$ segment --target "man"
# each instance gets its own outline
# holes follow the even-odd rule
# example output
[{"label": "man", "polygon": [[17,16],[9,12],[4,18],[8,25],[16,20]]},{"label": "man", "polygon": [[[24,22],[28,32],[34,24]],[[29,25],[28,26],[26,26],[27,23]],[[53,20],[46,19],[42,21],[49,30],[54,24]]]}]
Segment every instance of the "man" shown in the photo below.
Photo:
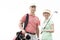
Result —
[{"label": "man", "polygon": [[[37,38],[38,36],[38,40],[39,38],[39,28],[38,27],[40,24],[39,18],[35,16],[36,6],[35,5],[31,5],[30,8],[29,18],[27,26],[24,31],[24,28],[22,26],[26,19],[26,15],[24,15],[20,21],[19,26],[23,34],[27,33],[31,36],[31,40],[37,40]],[[36,38],[36,33],[37,35],[37,36]]]}]

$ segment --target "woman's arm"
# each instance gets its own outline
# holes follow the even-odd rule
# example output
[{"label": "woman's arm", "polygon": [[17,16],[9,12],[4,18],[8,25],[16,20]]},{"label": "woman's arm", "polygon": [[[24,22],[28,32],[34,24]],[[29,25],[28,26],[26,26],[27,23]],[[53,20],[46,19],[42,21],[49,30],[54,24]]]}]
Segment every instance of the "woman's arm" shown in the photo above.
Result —
[{"label": "woman's arm", "polygon": [[52,32],[50,33],[54,32],[54,24],[51,24],[51,29],[49,30],[44,30],[44,31],[48,32]]}]

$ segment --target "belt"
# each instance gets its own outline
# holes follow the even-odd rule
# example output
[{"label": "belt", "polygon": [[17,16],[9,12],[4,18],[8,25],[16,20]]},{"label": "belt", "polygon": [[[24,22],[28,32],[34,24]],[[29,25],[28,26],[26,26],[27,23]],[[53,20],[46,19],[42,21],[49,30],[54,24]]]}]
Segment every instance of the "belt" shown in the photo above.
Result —
[{"label": "belt", "polygon": [[25,32],[33,35],[35,35],[36,33]]}]

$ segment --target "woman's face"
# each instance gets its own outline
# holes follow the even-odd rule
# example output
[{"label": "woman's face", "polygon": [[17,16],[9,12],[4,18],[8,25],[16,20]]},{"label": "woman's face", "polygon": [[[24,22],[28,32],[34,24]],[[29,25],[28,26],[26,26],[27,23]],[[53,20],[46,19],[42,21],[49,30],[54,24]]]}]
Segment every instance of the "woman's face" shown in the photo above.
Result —
[{"label": "woman's face", "polygon": [[44,11],[43,15],[45,18],[49,18],[50,14],[51,13],[45,12]]}]

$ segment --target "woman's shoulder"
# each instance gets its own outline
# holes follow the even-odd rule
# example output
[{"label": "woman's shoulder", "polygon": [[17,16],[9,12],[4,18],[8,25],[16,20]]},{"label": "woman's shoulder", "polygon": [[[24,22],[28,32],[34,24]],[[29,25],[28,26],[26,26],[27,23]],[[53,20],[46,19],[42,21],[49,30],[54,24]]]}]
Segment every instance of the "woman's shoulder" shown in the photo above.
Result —
[{"label": "woman's shoulder", "polygon": [[49,23],[52,24],[54,24],[53,20],[51,19]]}]

